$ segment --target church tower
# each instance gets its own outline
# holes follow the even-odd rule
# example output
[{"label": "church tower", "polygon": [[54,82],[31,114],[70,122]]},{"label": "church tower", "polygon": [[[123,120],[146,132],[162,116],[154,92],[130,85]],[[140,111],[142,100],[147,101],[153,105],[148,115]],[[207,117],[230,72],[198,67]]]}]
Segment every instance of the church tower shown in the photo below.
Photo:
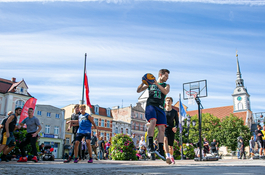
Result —
[{"label": "church tower", "polygon": [[244,80],[242,78],[239,63],[238,59],[238,55],[236,52],[237,64],[237,78],[235,82],[236,82],[236,87],[233,94],[232,93],[234,108],[234,112],[238,112],[242,111],[251,110],[250,107],[250,98],[249,100],[250,95],[248,94],[247,90],[244,86]]}]

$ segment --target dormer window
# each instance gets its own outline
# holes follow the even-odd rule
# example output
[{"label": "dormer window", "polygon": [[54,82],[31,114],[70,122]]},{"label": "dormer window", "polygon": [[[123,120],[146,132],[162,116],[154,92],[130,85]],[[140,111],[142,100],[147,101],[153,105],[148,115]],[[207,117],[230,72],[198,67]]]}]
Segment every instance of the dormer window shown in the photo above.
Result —
[{"label": "dormer window", "polygon": [[20,92],[23,94],[24,89],[25,88],[21,87]]},{"label": "dormer window", "polygon": [[94,108],[95,114],[99,114],[99,106],[97,105],[96,104]]},{"label": "dormer window", "polygon": [[107,116],[110,117],[110,108],[108,108],[107,111]]}]

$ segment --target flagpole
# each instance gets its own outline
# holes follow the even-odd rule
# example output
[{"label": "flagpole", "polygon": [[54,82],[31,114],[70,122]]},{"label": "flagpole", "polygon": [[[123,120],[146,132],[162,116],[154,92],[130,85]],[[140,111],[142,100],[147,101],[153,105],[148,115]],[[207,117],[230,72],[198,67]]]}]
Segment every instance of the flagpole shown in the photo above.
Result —
[{"label": "flagpole", "polygon": [[87,53],[85,53],[84,67],[83,79],[83,83],[82,94],[82,99],[81,104],[84,104],[84,89],[85,75],[86,65],[86,61]]},{"label": "flagpole", "polygon": [[[181,160],[183,160],[183,146],[182,135],[182,131],[181,130],[184,130],[182,128],[184,127],[182,126],[181,126],[180,130],[180,137],[181,151]],[[182,124],[182,117],[181,114],[182,116],[181,111],[181,106],[180,108],[181,100],[181,94],[179,94],[179,112],[180,116],[181,116],[180,125],[183,125]]]}]

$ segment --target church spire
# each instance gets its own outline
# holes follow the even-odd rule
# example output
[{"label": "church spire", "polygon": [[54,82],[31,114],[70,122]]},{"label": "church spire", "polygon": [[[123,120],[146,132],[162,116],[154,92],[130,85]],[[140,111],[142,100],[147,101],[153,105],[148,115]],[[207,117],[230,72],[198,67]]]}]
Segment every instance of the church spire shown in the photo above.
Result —
[{"label": "church spire", "polygon": [[244,87],[244,80],[242,78],[240,68],[238,58],[238,54],[236,50],[237,65],[237,74],[236,87]]},{"label": "church spire", "polygon": [[241,75],[240,68],[239,64],[237,51],[236,51],[237,65],[237,79],[241,79]]}]

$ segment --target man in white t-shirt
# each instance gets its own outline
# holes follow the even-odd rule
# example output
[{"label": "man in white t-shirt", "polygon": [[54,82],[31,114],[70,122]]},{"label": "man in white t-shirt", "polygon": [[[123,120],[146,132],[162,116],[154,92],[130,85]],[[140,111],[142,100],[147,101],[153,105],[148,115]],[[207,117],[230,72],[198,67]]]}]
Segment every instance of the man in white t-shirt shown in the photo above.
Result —
[{"label": "man in white t-shirt", "polygon": [[144,136],[142,136],[140,141],[139,144],[139,148],[142,148],[140,147],[145,146],[146,148],[146,143],[144,139]]}]

